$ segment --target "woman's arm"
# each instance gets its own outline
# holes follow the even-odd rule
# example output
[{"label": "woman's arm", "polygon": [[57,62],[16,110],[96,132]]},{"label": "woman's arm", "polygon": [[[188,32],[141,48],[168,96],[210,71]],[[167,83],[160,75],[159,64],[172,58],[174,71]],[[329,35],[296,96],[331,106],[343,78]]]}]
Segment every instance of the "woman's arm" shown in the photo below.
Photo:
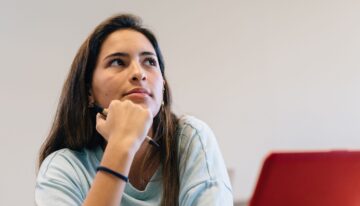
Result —
[{"label": "woman's arm", "polygon": [[[103,205],[106,206],[110,206],[114,205],[119,206],[121,201],[122,196],[126,183],[125,181],[111,174],[105,172],[99,171],[96,175],[94,179],[93,183],[88,193],[83,205],[86,206],[99,206]],[[108,145],[105,151],[100,165],[110,168],[115,171],[128,177],[129,170],[134,156],[132,151],[120,150],[113,146],[112,145]]]},{"label": "woman's arm", "polygon": [[86,149],[80,151],[76,151],[68,149],[62,149],[55,152],[48,156],[43,162],[40,168],[36,182],[35,195],[36,206],[69,206],[92,205],[120,205],[122,196],[126,183],[121,179],[101,171],[96,173],[96,166],[102,165],[122,174],[127,175],[127,167],[132,163],[132,157],[131,152],[120,152],[126,150],[120,150],[116,148],[112,149],[110,143],[104,152],[100,151],[103,150],[99,147],[91,151]]},{"label": "woman's arm", "polygon": [[[98,163],[93,162],[93,157],[87,155],[87,152],[78,152],[67,149],[63,149],[49,155],[43,162],[40,169],[36,183],[35,196],[37,206],[78,206],[82,205],[87,206],[109,206],[114,205],[119,206],[126,183],[125,181],[113,175],[103,171],[99,171],[94,176],[94,170]],[[96,121],[96,129],[107,141],[107,145],[100,161],[100,166],[106,167],[127,177],[136,153],[143,142],[148,131],[152,123],[152,118],[151,114],[147,109],[128,101],[121,102],[117,100],[111,103],[108,109],[108,115],[106,119],[98,115]],[[96,150],[91,152],[97,153]]]},{"label": "woman's arm", "polygon": [[[135,104],[130,101],[123,101],[115,100],[110,103],[106,119],[100,114],[97,115],[97,120],[96,129],[108,142],[102,159],[100,165],[110,169],[125,176],[128,176],[133,159],[137,151],[144,140],[147,133],[152,123],[152,117],[150,111],[146,108]],[[122,196],[126,183],[125,181],[109,173],[100,170],[96,175],[90,190],[84,202],[83,206],[105,206],[120,205]]]}]

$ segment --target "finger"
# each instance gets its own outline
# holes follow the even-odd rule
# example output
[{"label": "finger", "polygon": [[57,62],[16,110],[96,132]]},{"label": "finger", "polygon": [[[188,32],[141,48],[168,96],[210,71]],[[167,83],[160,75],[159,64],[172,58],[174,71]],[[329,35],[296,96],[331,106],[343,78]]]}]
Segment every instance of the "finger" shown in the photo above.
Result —
[{"label": "finger", "polygon": [[106,121],[100,113],[97,113],[96,118],[96,130],[102,135],[104,135],[104,129]]},{"label": "finger", "polygon": [[102,115],[106,117],[108,114],[108,109],[106,108],[104,108],[102,112]]}]

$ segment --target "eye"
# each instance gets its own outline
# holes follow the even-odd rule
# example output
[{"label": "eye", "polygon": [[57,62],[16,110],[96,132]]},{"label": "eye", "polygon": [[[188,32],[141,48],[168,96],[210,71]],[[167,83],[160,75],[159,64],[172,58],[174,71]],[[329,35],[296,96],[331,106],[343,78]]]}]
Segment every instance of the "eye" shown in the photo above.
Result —
[{"label": "eye", "polygon": [[121,67],[125,65],[125,62],[121,59],[114,59],[110,61],[109,60],[108,66],[111,67]]},{"label": "eye", "polygon": [[153,67],[157,67],[158,64],[156,59],[151,57],[147,57],[147,59],[146,57],[144,61],[145,63],[146,64]]}]

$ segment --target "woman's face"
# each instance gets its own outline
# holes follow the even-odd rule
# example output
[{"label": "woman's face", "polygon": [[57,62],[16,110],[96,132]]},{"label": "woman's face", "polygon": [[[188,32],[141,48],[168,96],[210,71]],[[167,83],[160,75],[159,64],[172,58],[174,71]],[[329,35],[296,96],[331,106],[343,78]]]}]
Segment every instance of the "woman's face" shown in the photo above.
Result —
[{"label": "woman's face", "polygon": [[112,100],[129,100],[134,103],[139,104],[150,109],[154,117],[158,113],[163,97],[163,89],[164,81],[160,69],[155,51],[149,40],[142,34],[133,30],[126,29],[113,32],[106,38],[101,47],[96,66],[93,76],[92,81],[90,100],[103,107],[107,108]]}]

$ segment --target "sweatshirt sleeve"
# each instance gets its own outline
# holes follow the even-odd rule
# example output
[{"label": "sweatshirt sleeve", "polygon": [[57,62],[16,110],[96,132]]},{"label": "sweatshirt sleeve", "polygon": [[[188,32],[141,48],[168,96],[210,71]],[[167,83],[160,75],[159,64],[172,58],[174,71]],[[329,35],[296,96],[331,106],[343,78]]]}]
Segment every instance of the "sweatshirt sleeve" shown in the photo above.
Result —
[{"label": "sweatshirt sleeve", "polygon": [[180,190],[179,201],[181,206],[187,206],[191,205],[202,206],[224,206],[233,205],[233,199],[231,186],[224,161],[215,137],[211,129],[203,122],[192,117],[188,117],[184,120],[181,120],[182,124],[179,139],[179,151],[180,173]]},{"label": "sweatshirt sleeve", "polygon": [[67,156],[65,150],[60,150],[53,153],[46,158],[41,165],[37,178],[36,182],[35,191],[35,201],[37,206],[80,206],[85,198],[84,192],[80,185],[80,179],[76,171],[76,165],[71,156]]}]

